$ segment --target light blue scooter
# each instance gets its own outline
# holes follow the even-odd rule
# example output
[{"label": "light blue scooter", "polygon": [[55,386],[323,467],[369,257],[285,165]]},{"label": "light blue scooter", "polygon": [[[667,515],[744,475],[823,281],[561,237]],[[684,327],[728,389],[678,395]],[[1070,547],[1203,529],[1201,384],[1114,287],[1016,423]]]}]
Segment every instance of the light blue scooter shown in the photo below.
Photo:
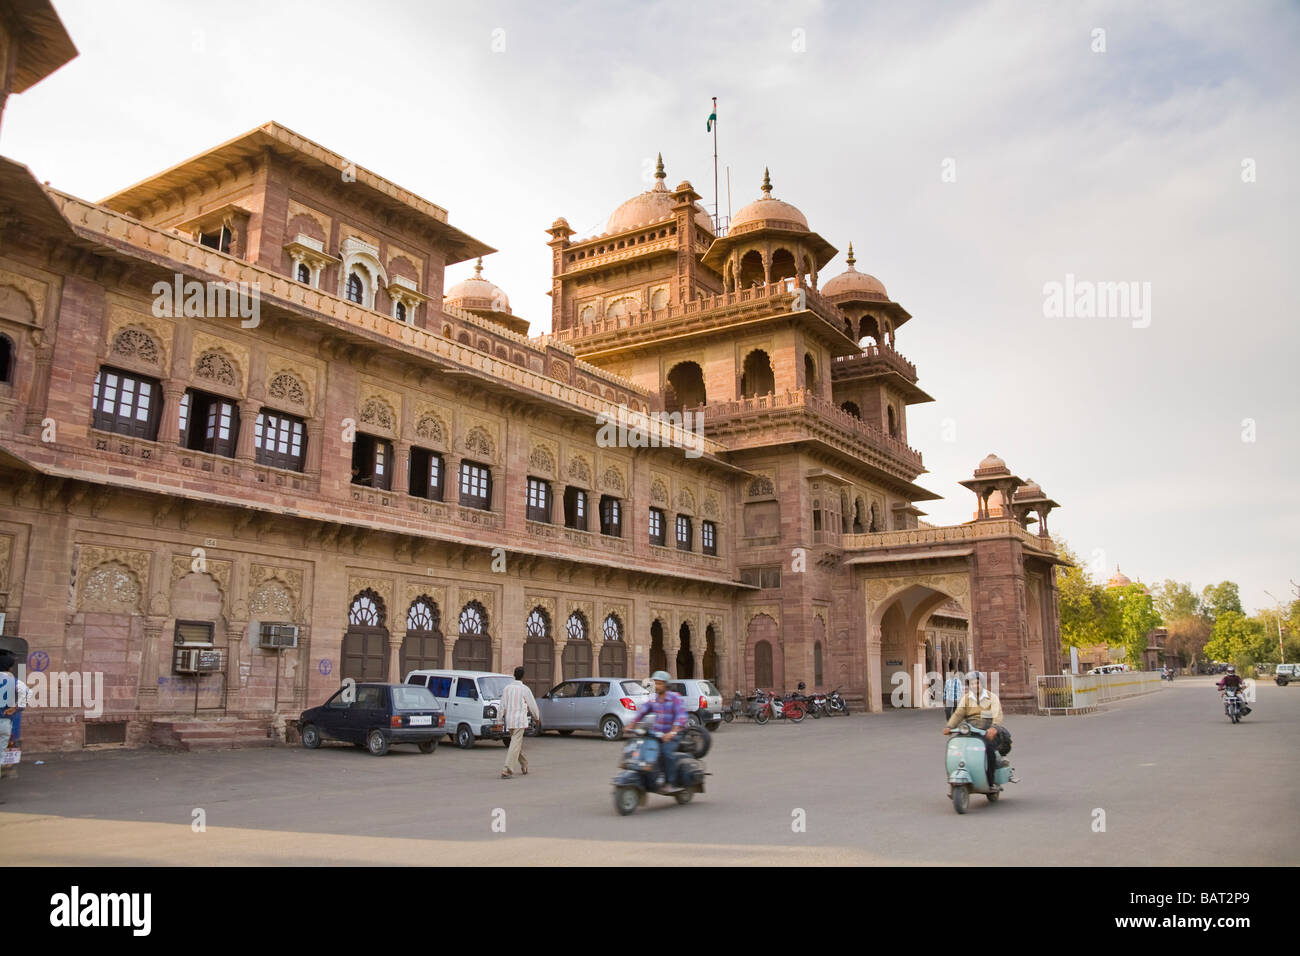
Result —
[{"label": "light blue scooter", "polygon": [[1009,759],[1000,755],[995,757],[994,787],[989,786],[986,770],[986,750],[983,732],[963,720],[947,737],[946,764],[950,796],[957,814],[967,813],[971,792],[985,794],[990,802],[996,802],[1000,795],[1002,786],[1010,782],[1013,772]]}]

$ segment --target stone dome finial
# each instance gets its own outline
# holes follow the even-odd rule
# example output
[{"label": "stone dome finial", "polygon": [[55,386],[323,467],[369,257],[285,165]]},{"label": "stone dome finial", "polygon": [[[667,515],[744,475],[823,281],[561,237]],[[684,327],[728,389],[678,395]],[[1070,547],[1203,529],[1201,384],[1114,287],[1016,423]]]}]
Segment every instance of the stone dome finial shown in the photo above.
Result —
[{"label": "stone dome finial", "polygon": [[854,267],[856,260],[853,249],[852,243],[850,241],[848,249],[847,260],[846,260],[850,270],[855,272]]},{"label": "stone dome finial", "polygon": [[483,269],[483,260],[481,256],[476,260],[475,270],[474,268],[476,278],[481,278],[481,274]]},{"label": "stone dome finial", "polygon": [[657,180],[663,181],[666,177],[662,154],[663,153],[659,153],[657,158],[656,169],[654,176]]},{"label": "stone dome finial", "polygon": [[771,198],[772,188],[769,171],[767,167],[765,167],[763,182],[761,188],[765,198]]}]

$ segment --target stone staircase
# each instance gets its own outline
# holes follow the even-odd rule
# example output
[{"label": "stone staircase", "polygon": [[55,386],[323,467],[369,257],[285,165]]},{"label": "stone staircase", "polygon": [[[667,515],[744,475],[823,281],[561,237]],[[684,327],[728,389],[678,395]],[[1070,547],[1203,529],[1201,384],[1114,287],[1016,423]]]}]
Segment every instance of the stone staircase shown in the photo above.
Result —
[{"label": "stone staircase", "polygon": [[192,751],[274,746],[277,742],[275,738],[266,736],[270,721],[263,719],[247,719],[223,717],[198,717],[154,720],[151,731],[151,743],[159,747]]}]

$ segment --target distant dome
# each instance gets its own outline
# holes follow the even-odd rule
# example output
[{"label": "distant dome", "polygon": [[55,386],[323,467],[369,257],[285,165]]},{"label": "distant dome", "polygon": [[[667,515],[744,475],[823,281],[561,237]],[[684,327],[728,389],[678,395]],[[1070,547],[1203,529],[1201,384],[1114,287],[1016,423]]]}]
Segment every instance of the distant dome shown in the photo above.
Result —
[{"label": "distant dome", "polygon": [[766,168],[762,188],[763,196],[741,208],[731,219],[728,232],[731,234],[769,226],[807,232],[809,228],[807,220],[803,213],[793,205],[771,197],[772,188],[768,171]]},{"label": "distant dome", "polygon": [[[652,189],[628,199],[615,210],[608,219],[605,230],[607,234],[622,232],[673,217],[675,203],[665,184],[665,173],[661,154],[657,162],[655,177],[656,181]],[[708,213],[696,203],[696,223],[712,233],[714,223]]]},{"label": "distant dome", "polygon": [[1126,587],[1132,584],[1132,580],[1122,573],[1117,565],[1116,573],[1107,583],[1107,588],[1119,588]]},{"label": "distant dome", "polygon": [[848,269],[824,283],[820,291],[827,298],[844,296],[879,301],[889,301],[887,292],[880,280],[866,273],[858,272],[855,267],[856,259],[850,242],[847,260]]},{"label": "distant dome", "polygon": [[1044,497],[1041,487],[1039,484],[1031,479],[1027,479],[1017,490],[1015,496],[1018,499],[1035,499]]},{"label": "distant dome", "polygon": [[452,286],[444,295],[445,303],[458,308],[475,309],[511,313],[508,297],[498,286],[482,277],[482,258],[478,258],[475,268],[475,275]]},{"label": "distant dome", "polygon": [[994,474],[1010,474],[1005,461],[995,454],[991,453],[981,461],[974,474],[979,477]]}]

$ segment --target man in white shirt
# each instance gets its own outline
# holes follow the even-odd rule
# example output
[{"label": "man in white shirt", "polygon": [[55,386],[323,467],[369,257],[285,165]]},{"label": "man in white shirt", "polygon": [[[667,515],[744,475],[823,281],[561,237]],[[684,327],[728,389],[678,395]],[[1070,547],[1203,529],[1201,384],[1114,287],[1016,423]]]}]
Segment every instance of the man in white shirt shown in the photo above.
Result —
[{"label": "man in white shirt", "polygon": [[519,665],[513,672],[514,680],[504,688],[501,700],[505,730],[511,734],[505,765],[501,773],[503,779],[513,777],[516,766],[524,776],[528,774],[528,762],[522,751],[522,742],[529,723],[529,715],[538,720],[540,716],[533,692],[522,681],[526,669]]}]

